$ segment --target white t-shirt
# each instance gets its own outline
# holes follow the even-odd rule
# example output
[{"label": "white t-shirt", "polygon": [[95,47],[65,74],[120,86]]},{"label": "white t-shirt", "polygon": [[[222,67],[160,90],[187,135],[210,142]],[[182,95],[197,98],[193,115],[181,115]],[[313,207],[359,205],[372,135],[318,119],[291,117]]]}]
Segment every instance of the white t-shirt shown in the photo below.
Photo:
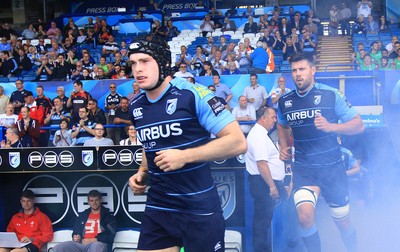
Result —
[{"label": "white t-shirt", "polygon": [[259,169],[258,171],[257,161],[267,161],[271,174],[272,178],[275,180],[283,180],[285,176],[285,169],[284,162],[279,159],[279,152],[277,148],[268,135],[268,131],[263,127],[256,123],[249,133],[247,137],[247,141],[248,149],[245,155],[246,165],[246,170],[252,175],[256,175],[260,174]]},{"label": "white t-shirt", "polygon": [[[232,115],[236,118],[249,116],[251,119],[255,121],[256,119],[256,114],[255,110],[253,106],[248,104],[246,108],[244,109],[243,109],[239,106],[235,107],[232,111]],[[250,124],[240,124],[240,127],[243,133],[247,134],[251,129],[254,126]]]},{"label": "white t-shirt", "polygon": [[10,127],[11,126],[15,124],[18,119],[18,115],[13,114],[13,115],[8,116],[4,113],[5,114],[0,114],[0,126]]}]

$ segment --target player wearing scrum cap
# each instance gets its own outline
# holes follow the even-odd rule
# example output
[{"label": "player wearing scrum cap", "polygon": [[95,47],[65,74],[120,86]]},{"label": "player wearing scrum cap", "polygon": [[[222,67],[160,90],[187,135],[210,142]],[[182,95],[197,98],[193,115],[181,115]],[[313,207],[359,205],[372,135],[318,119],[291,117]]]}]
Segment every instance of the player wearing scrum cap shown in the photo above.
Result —
[{"label": "player wearing scrum cap", "polygon": [[[135,81],[144,92],[139,94],[130,104],[130,115],[137,132],[137,137],[144,147],[143,160],[138,172],[129,179],[129,183],[134,193],[143,193],[146,188],[146,181],[150,185],[144,216],[142,222],[138,248],[147,251],[165,251],[178,252],[180,247],[184,246],[186,251],[224,251],[224,237],[225,223],[218,194],[211,173],[208,161],[227,158],[246,152],[246,141],[237,122],[210,90],[200,85],[190,83],[180,78],[173,79],[170,75],[171,54],[165,42],[156,38],[138,39],[131,44],[129,58]],[[210,141],[210,133],[216,135],[217,139]]]}]

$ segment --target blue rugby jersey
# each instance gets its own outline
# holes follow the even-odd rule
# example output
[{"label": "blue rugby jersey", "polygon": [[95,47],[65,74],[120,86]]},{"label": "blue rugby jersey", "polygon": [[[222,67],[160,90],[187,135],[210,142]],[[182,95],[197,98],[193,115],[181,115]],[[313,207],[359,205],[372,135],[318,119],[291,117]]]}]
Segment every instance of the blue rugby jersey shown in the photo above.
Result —
[{"label": "blue rugby jersey", "polygon": [[354,118],[358,114],[340,91],[323,84],[315,83],[312,89],[304,95],[299,95],[296,89],[292,91],[279,99],[278,114],[278,123],[282,125],[290,126],[293,132],[295,149],[295,163],[308,167],[318,166],[331,165],[341,162],[341,155],[336,133],[327,133],[317,129],[314,125],[314,118],[318,112],[331,123],[346,122]]},{"label": "blue rugby jersey", "polygon": [[210,133],[215,135],[228,124],[235,120],[229,111],[225,110],[224,105],[206,87],[196,84],[194,85],[181,78],[174,78],[157,100],[149,100],[144,92],[140,94],[130,103],[130,113],[131,119],[137,131],[137,136],[144,146],[150,175],[149,183],[150,187],[147,199],[146,208],[155,210],[179,212],[198,214],[208,214],[214,212],[221,211],[221,205],[208,162],[200,163],[189,163],[180,169],[169,172],[162,171],[155,165],[154,160],[157,151],[168,149],[186,149],[204,145],[210,141]]}]

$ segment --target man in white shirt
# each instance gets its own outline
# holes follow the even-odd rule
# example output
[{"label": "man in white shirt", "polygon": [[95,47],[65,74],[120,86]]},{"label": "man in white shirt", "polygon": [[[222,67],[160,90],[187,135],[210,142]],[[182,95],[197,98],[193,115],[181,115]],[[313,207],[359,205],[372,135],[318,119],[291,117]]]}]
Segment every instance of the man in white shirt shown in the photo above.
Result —
[{"label": "man in white shirt", "polygon": [[2,86],[0,86],[0,114],[1,114],[5,113],[6,109],[6,107],[9,101],[9,97],[8,96],[4,94],[4,87]]},{"label": "man in white shirt", "polygon": [[[247,101],[246,97],[242,95],[243,96],[240,96],[238,100],[240,105],[234,108],[233,107],[232,113],[238,122],[246,122],[255,121],[256,117],[256,113],[254,108],[253,106],[248,104]],[[253,126],[252,124],[240,124],[241,129],[244,134],[248,134],[250,130]]]},{"label": "man in white shirt", "polygon": [[270,96],[271,96],[271,100],[273,107],[273,108],[278,109],[278,101],[280,97],[290,92],[291,90],[287,88],[286,87],[286,81],[284,77],[282,76],[278,78],[278,86],[276,89],[272,90]]},{"label": "man in white shirt", "polygon": [[270,227],[276,200],[280,199],[283,200],[287,198],[287,194],[283,182],[285,175],[284,163],[279,158],[279,151],[268,135],[268,131],[272,129],[277,120],[276,111],[272,108],[268,107],[250,131],[247,137],[248,150],[245,156],[246,164],[246,169],[249,174],[249,184],[250,192],[254,200],[253,233],[252,239],[253,245],[253,251],[272,251],[270,241],[267,237],[267,231]]},{"label": "man in white shirt", "polygon": [[14,112],[14,107],[12,103],[8,103],[6,107],[5,113],[1,114],[0,115],[0,126],[6,127],[8,128],[12,126],[16,123],[18,119],[18,115],[15,115]]},{"label": "man in white shirt", "polygon": [[251,74],[250,77],[250,81],[251,85],[247,87],[245,87],[243,94],[247,99],[248,102],[253,106],[256,111],[257,118],[261,116],[264,110],[268,96],[265,87],[258,84],[258,76],[255,74]]},{"label": "man in white shirt", "polygon": [[180,63],[179,67],[179,71],[174,74],[174,77],[186,78],[190,77],[194,77],[193,74],[187,71],[187,67],[186,63]]}]

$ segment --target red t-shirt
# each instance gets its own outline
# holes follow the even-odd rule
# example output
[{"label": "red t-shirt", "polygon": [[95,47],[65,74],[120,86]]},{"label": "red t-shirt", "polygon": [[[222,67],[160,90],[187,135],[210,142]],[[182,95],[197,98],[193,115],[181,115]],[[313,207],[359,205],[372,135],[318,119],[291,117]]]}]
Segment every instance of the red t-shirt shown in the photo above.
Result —
[{"label": "red t-shirt", "polygon": [[101,229],[100,228],[100,213],[95,214],[91,212],[89,215],[89,216],[85,225],[85,228],[84,239],[89,239],[96,238]]}]

